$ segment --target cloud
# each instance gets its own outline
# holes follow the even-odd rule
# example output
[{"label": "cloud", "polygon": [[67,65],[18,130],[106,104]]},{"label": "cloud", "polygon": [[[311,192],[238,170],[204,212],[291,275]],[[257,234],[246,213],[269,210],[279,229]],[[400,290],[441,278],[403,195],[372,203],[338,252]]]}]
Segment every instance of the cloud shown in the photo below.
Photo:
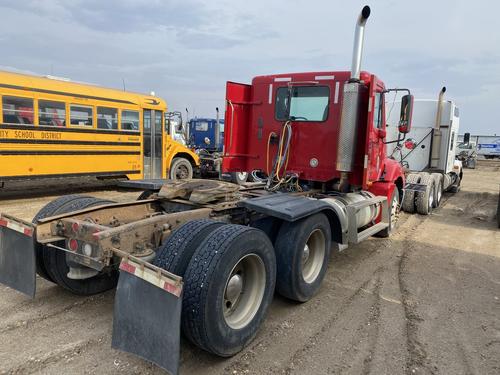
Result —
[{"label": "cloud", "polygon": [[186,0],[181,1],[141,0],[132,1],[128,0],[78,0],[74,1],[52,0],[39,1],[35,0],[26,0],[21,2],[13,0],[6,0],[2,5],[7,8],[23,12],[35,14],[56,22],[69,22],[83,26],[96,31],[128,33],[133,32],[158,30],[163,27],[188,28],[203,25],[208,18],[205,9],[204,3],[200,1]]},{"label": "cloud", "polygon": [[[215,106],[224,108],[224,89],[226,80],[249,82],[256,75],[304,71],[349,70],[355,18],[364,3],[360,1],[320,0],[313,2],[302,0],[254,0],[250,2],[185,0],[23,0],[2,0],[1,4],[0,45],[3,51],[1,64],[21,70],[69,77],[78,81],[94,82],[106,86],[121,88],[125,79],[127,89],[144,92],[155,91],[175,108],[196,108],[197,115],[212,116]],[[478,129],[482,132],[493,132],[490,113],[497,105],[495,91],[500,83],[500,35],[496,28],[496,15],[500,9],[500,3],[489,1],[472,3],[464,0],[438,2],[425,0],[418,2],[381,1],[374,5],[367,27],[363,69],[374,72],[391,87],[409,87],[418,96],[435,97],[442,85],[448,86],[447,97],[456,100],[461,108],[462,130]]]},{"label": "cloud", "polygon": [[245,41],[241,39],[231,38],[224,36],[202,32],[194,31],[181,31],[177,33],[177,41],[187,48],[197,50],[215,49],[219,50],[222,49],[226,49],[245,42]]}]

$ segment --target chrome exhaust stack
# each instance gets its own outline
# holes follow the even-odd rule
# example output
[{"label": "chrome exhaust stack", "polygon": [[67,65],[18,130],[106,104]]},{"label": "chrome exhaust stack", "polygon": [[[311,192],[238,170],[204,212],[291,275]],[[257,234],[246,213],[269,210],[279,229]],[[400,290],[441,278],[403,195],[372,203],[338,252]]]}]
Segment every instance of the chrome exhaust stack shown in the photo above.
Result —
[{"label": "chrome exhaust stack", "polygon": [[214,137],[215,137],[214,141],[215,149],[218,150],[220,145],[220,120],[219,109],[220,108],[216,107],[216,128],[214,132]]},{"label": "chrome exhaust stack", "polygon": [[442,135],[441,128],[440,130],[443,106],[443,102],[444,102],[443,98],[446,91],[446,87],[443,87],[440,92],[438,98],[438,105],[436,115],[435,125],[433,130],[433,134],[431,155],[431,159],[430,168],[438,168],[439,166],[441,149]]},{"label": "chrome exhaust stack", "polygon": [[355,79],[359,81],[360,76],[362,57],[364,41],[364,37],[365,27],[367,20],[370,15],[371,11],[369,6],[364,6],[357,20],[355,31],[354,40],[352,61],[351,68],[351,80]]},{"label": "chrome exhaust stack", "polygon": [[359,118],[360,103],[363,95],[366,91],[366,86],[360,83],[360,75],[363,50],[365,25],[370,14],[370,6],[365,6],[358,17],[356,24],[353,47],[353,52],[351,70],[351,76],[348,82],[344,83],[341,118],[338,143],[336,169],[341,172],[340,190],[346,193],[349,189],[349,173],[352,172],[356,148],[356,144],[357,126]]}]

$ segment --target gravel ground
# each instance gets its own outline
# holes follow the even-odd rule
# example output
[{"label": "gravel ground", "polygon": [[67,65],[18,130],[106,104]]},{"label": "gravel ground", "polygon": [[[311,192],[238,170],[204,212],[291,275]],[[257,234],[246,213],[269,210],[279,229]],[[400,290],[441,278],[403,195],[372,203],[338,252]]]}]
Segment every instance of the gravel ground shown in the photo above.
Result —
[{"label": "gravel ground", "polygon": [[[190,374],[500,374],[500,234],[494,218],[500,180],[500,164],[482,162],[476,170],[466,170],[462,191],[455,195],[446,194],[444,204],[430,216],[402,215],[400,227],[390,239],[371,239],[332,257],[330,267],[320,293],[307,303],[297,304],[276,296],[268,316],[256,338],[248,348],[230,359],[220,359],[207,354],[183,341],[182,346],[181,374]],[[111,349],[110,342],[114,291],[87,298],[75,296],[39,278],[37,297],[32,301],[6,287],[0,287],[0,373],[89,374],[164,374],[162,370],[140,359]],[[52,196],[36,194],[28,199],[5,199],[0,202],[0,210],[29,220]],[[119,192],[100,186],[92,195],[121,201],[137,197],[137,192]]]}]

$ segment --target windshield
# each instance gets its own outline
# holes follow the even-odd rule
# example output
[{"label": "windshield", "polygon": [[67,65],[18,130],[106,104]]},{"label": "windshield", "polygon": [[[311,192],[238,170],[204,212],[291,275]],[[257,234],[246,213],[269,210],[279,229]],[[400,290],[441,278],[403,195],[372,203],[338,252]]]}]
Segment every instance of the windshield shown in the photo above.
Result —
[{"label": "windshield", "polygon": [[[276,119],[282,121],[286,120],[310,122],[319,122],[324,121],[328,118],[329,100],[329,86],[295,86],[290,88],[286,87],[280,87],[277,91],[275,113]],[[290,108],[286,108],[289,104]]]}]

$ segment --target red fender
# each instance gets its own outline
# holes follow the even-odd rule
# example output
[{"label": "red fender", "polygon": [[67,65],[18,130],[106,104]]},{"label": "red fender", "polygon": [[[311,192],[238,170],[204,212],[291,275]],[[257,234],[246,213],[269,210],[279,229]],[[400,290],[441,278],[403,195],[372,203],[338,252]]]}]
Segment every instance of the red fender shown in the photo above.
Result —
[{"label": "red fender", "polygon": [[[372,183],[368,190],[376,195],[382,196],[386,196],[388,200],[390,200],[393,190],[397,184],[402,189],[405,182],[405,177],[401,165],[396,161],[392,159],[385,159],[384,162],[383,173],[381,179]],[[402,197],[400,193],[400,200]]]},{"label": "red fender", "polygon": [[[386,159],[384,162],[384,171],[381,180],[375,182],[370,186],[368,190],[372,193],[378,196],[386,196],[389,203],[390,202],[394,190],[398,184],[401,189],[404,187],[405,177],[401,166],[398,162],[392,159]],[[399,198],[401,203],[402,198],[403,198],[400,192]],[[380,221],[380,215],[376,220],[376,222]]]},{"label": "red fender", "polygon": [[405,182],[405,177],[401,166],[396,160],[392,159],[385,159],[384,162],[384,171],[382,176],[382,180],[395,183],[398,178],[401,178],[401,181],[403,187]]}]

